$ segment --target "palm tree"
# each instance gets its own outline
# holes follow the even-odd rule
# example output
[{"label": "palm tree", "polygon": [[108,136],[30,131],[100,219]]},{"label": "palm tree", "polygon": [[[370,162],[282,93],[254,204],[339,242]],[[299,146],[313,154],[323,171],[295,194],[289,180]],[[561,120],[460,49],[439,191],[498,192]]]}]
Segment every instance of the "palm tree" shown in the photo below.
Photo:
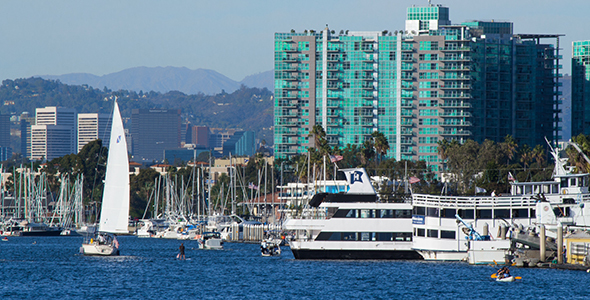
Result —
[{"label": "palm tree", "polygon": [[511,135],[507,135],[503,144],[502,143],[502,147],[508,158],[508,159],[507,166],[514,157],[514,155],[518,146],[515,140]]},{"label": "palm tree", "polygon": [[314,125],[311,131],[308,136],[308,137],[312,137],[313,135],[313,140],[314,142],[313,147],[318,150],[321,154],[324,154],[328,152],[325,148],[327,145],[326,134],[322,126],[318,124],[317,124],[315,125]]},{"label": "palm tree", "polygon": [[378,131],[376,131],[371,134],[376,152],[378,153],[380,157],[379,158],[380,162],[382,160],[382,156],[387,153],[387,152],[390,148],[388,142],[388,141],[384,134]]}]

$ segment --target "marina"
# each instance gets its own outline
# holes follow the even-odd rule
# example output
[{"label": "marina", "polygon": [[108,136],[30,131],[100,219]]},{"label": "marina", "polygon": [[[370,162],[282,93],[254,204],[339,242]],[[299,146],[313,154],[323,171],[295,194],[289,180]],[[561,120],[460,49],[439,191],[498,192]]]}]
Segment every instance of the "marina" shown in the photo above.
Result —
[{"label": "marina", "polygon": [[[538,299],[542,298],[585,299],[590,292],[590,287],[580,283],[588,281],[589,272],[548,269],[511,268],[512,274],[523,278],[511,283],[497,282],[489,276],[497,270],[495,266],[471,266],[465,263],[398,260],[394,261],[296,260],[284,246],[282,256],[262,258],[258,244],[224,243],[224,250],[216,251],[199,250],[196,241],[183,241],[186,247],[186,260],[176,259],[181,241],[161,239],[142,239],[131,236],[121,236],[121,255],[114,257],[86,257],[77,253],[82,237],[19,237],[0,243],[1,262],[4,270],[0,274],[0,299],[22,299],[34,297],[40,299],[159,299],[163,298],[178,299],[194,298],[213,299],[306,299],[331,298],[336,299],[359,298],[407,298],[412,299],[469,298],[473,299],[508,298]],[[467,291],[470,286],[479,287]]]}]

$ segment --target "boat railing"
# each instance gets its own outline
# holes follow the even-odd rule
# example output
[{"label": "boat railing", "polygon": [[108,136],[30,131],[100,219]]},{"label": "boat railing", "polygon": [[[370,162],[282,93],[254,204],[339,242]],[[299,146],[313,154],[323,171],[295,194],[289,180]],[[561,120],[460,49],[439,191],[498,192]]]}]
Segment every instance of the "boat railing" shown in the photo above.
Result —
[{"label": "boat railing", "polygon": [[511,207],[534,206],[537,200],[529,196],[525,196],[493,197],[489,196],[483,197],[442,196],[419,194],[414,194],[412,204],[416,206],[456,207]]}]

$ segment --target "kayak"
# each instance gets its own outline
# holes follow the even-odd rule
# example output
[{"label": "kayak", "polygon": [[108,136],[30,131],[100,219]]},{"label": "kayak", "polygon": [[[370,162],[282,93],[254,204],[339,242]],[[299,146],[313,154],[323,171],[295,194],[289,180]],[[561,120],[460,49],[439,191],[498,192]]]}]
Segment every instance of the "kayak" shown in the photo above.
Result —
[{"label": "kayak", "polygon": [[496,281],[501,282],[511,282],[515,281],[515,277],[513,276],[507,276],[509,277],[500,278],[496,278]]}]

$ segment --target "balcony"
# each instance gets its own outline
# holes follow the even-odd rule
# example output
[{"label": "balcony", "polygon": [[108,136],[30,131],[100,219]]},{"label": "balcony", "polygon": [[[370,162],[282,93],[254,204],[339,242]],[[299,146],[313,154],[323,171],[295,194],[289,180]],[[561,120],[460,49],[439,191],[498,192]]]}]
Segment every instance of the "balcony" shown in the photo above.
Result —
[{"label": "balcony", "polygon": [[455,122],[450,122],[446,121],[448,122],[444,122],[441,124],[440,125],[444,127],[457,127],[468,126],[472,126],[472,123],[467,121]]},{"label": "balcony", "polygon": [[471,85],[469,84],[456,84],[446,83],[448,84],[440,85],[439,88],[442,89],[471,89]]},{"label": "balcony", "polygon": [[447,101],[443,101],[443,103],[438,105],[442,108],[470,108],[473,106],[471,105],[473,104],[460,101],[454,102]]},{"label": "balcony", "polygon": [[472,116],[471,113],[467,112],[446,112],[448,113],[444,113],[440,114],[441,117],[446,118],[466,117],[470,117]]},{"label": "balcony", "polygon": [[471,76],[467,75],[464,75],[460,76],[444,76],[439,79],[443,80],[470,80],[471,78]]},{"label": "balcony", "polygon": [[470,99],[471,97],[472,96],[468,93],[444,93],[439,94],[439,97],[443,99],[451,98],[456,99]]},{"label": "balcony", "polygon": [[441,135],[460,136],[469,136],[473,134],[470,131],[466,130],[444,130],[441,134]]}]

